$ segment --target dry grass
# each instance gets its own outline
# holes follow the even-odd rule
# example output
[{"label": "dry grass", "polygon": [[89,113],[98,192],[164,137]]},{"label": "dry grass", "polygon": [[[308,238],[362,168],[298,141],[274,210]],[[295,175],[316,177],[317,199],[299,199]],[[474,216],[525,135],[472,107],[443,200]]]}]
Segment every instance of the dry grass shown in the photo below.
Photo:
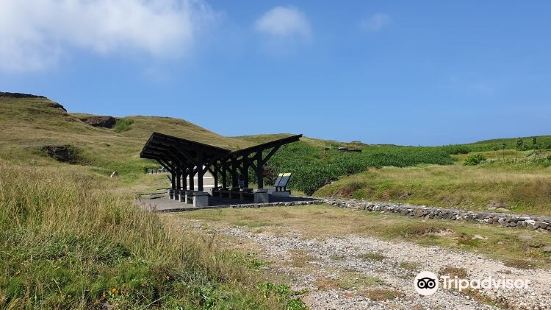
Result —
[{"label": "dry grass", "polygon": [[402,293],[394,289],[378,288],[372,288],[374,289],[369,289],[365,291],[362,295],[373,301],[382,301],[394,299],[403,297],[405,295]]},{"label": "dry grass", "polygon": [[291,258],[290,263],[291,266],[299,268],[304,268],[309,266],[311,261],[315,260],[309,255],[307,251],[296,249],[298,250],[294,250],[290,251]]},{"label": "dry grass", "polygon": [[512,308],[510,304],[503,297],[499,298],[493,298],[489,296],[484,294],[480,291],[475,289],[468,288],[464,290],[461,293],[468,296],[477,301],[482,303],[494,306],[500,309],[510,309]]},{"label": "dry grass", "polygon": [[344,272],[339,274],[339,288],[346,290],[360,290],[369,287],[371,287],[385,284],[382,280],[376,277],[370,276],[357,272]]},{"label": "dry grass", "polygon": [[522,269],[530,269],[535,268],[537,263],[534,262],[526,259],[515,258],[517,259],[511,259],[504,261],[504,265],[511,267]]},{"label": "dry grass", "polygon": [[439,272],[440,275],[447,275],[453,278],[454,277],[461,278],[459,279],[464,279],[468,277],[468,273],[467,273],[466,269],[460,267],[446,266],[442,268],[441,268]]},{"label": "dry grass", "polygon": [[399,267],[408,271],[415,271],[419,270],[419,264],[414,262],[401,262],[399,265]]},{"label": "dry grass", "polygon": [[139,308],[144,306],[197,308],[207,306],[214,308],[284,308],[291,299],[290,293],[284,290],[266,291],[259,286],[265,280],[250,263],[250,259],[232,251],[218,250],[215,243],[190,233],[183,234],[167,229],[157,215],[137,209],[133,203],[133,196],[122,190],[117,180],[95,176],[85,168],[77,166],[55,167],[24,167],[0,161],[0,254],[0,308],[74,308],[81,309],[98,308],[103,304],[118,308]]},{"label": "dry grass", "polygon": [[372,261],[381,261],[386,258],[385,256],[380,253],[376,252],[367,252],[358,255],[358,258],[365,260]]}]

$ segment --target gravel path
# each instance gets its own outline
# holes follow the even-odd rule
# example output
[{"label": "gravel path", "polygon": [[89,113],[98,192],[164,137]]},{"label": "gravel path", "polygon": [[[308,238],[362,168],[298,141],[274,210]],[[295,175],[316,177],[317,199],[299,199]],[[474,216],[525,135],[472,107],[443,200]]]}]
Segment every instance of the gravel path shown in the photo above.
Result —
[{"label": "gravel path", "polygon": [[[497,307],[517,309],[551,309],[551,272],[547,270],[525,270],[505,266],[500,262],[470,253],[458,252],[434,246],[427,247],[407,242],[390,242],[366,236],[349,235],[343,238],[306,239],[296,232],[290,232],[285,235],[275,235],[269,232],[256,233],[241,227],[218,225],[214,226],[197,220],[185,220],[185,226],[206,232],[229,236],[238,243],[246,243],[260,250],[260,256],[271,262],[270,268],[274,272],[285,275],[291,280],[293,290],[304,290],[303,301],[313,309],[493,309]],[[440,289],[432,296],[422,296],[416,293],[413,286],[413,280],[419,271],[430,271],[436,273],[449,266],[458,268],[467,274],[467,279],[484,279],[490,276],[494,279],[530,279],[529,287],[525,289],[499,289],[462,292]],[[366,286],[361,284],[362,279],[372,283]],[[352,285],[339,285],[345,280]]]}]

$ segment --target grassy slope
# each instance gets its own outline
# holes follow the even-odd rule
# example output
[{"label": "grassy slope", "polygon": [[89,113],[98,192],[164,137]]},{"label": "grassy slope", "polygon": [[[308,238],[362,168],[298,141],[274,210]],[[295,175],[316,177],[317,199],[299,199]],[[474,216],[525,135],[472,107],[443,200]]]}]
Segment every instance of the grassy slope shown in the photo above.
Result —
[{"label": "grassy slope", "polygon": [[489,158],[486,162],[476,166],[463,166],[466,155],[455,155],[456,164],[444,166],[426,165],[406,168],[386,167],[379,169],[373,169],[357,174],[342,178],[320,189],[316,194],[323,196],[335,196],[359,198],[382,201],[391,201],[476,210],[490,210],[507,208],[510,212],[532,214],[551,215],[551,151],[521,151],[507,150],[503,156],[500,152],[475,152],[475,154],[482,154]]},{"label": "grassy slope", "polygon": [[41,146],[49,144],[70,144],[81,150],[81,163],[92,167],[97,171],[105,174],[109,174],[116,169],[125,181],[142,176],[144,167],[150,166],[154,163],[139,159],[139,152],[152,131],[157,131],[173,135],[232,149],[252,145],[248,141],[223,137],[186,121],[171,118],[134,116],[126,118],[132,122],[126,131],[119,132],[109,129],[92,127],[80,121],[76,115],[66,114],[61,110],[48,107],[46,99],[18,99],[0,98],[0,158],[14,160],[25,163],[32,160],[34,165],[49,165],[52,161],[41,156],[37,153]]},{"label": "grassy slope", "polygon": [[[480,210],[508,209],[512,212],[551,215],[551,136],[537,136],[536,140],[539,150],[517,150],[518,138],[489,140],[468,144],[437,147],[407,147],[388,145],[373,145],[357,144],[352,147],[362,148],[362,153],[343,153],[334,149],[339,146],[350,146],[350,144],[305,138],[301,142],[283,147],[270,163],[275,172],[294,172],[291,188],[321,196],[334,196],[358,198],[383,201],[391,201],[447,207]],[[474,154],[480,154],[486,157],[488,161],[476,166],[464,166],[465,159]],[[525,149],[533,147],[533,137],[521,138]],[[240,137],[252,141],[262,141],[263,136]]]},{"label": "grassy slope", "polygon": [[[215,241],[189,233],[181,234],[164,226],[157,215],[138,210],[133,206],[134,192],[149,187],[160,186],[161,177],[144,175],[143,168],[155,164],[138,158],[140,148],[153,130],[228,147],[245,146],[249,143],[235,139],[226,139],[187,122],[165,118],[129,117],[133,121],[126,131],[118,133],[110,129],[95,128],[82,123],[74,116],[47,106],[48,101],[43,99],[14,99],[0,98],[0,272],[0,308],[100,308],[110,305],[121,308],[162,307],[191,309],[204,308],[212,309],[243,308],[259,309],[301,308],[300,302],[293,299],[289,290],[281,286],[265,285],[264,276],[253,259],[232,251],[219,250]],[[45,144],[70,144],[80,149],[79,162],[73,165],[59,163],[41,154],[39,150]],[[120,173],[120,178],[106,177],[114,169]]]}]

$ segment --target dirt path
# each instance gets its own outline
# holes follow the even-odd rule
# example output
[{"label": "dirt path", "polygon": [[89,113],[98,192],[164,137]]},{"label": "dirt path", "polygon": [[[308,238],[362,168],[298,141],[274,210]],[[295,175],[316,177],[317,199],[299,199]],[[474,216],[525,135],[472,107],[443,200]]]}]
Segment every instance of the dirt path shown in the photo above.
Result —
[{"label": "dirt path", "polygon": [[[275,235],[268,231],[256,232],[240,227],[209,223],[181,218],[180,225],[210,234],[219,234],[226,237],[233,243],[232,247],[256,249],[260,257],[270,262],[270,271],[286,277],[292,285],[293,289],[305,292],[301,297],[307,305],[313,309],[491,309],[498,307],[520,309],[551,309],[551,272],[547,270],[525,270],[505,266],[500,262],[470,253],[457,252],[433,246],[426,247],[406,242],[387,242],[372,237],[351,235],[316,239],[305,239],[297,232],[291,231],[284,235]],[[434,295],[422,296],[416,293],[413,286],[414,279],[419,271],[427,271],[470,279],[484,279],[490,276],[494,279],[515,279],[530,280],[529,287],[525,289],[499,289],[463,291],[439,289]]]}]

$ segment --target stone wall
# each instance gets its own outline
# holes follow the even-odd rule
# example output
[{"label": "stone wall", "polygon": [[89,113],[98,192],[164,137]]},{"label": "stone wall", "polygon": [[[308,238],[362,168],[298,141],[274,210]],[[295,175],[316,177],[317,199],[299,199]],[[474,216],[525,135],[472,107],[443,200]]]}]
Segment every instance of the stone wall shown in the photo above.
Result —
[{"label": "stone wall", "polygon": [[478,211],[469,211],[421,206],[417,206],[387,203],[375,203],[362,200],[325,198],[321,200],[327,204],[339,207],[385,213],[391,213],[414,217],[472,221],[480,223],[495,224],[507,227],[525,227],[531,229],[538,229],[551,232],[551,217],[522,215],[515,214],[497,213]]},{"label": "stone wall", "polygon": [[292,201],[278,202],[260,203],[238,204],[234,204],[228,205],[228,207],[235,208],[251,208],[268,207],[289,206],[310,205],[319,204],[323,201],[315,200],[302,201],[298,200],[300,201]]}]

